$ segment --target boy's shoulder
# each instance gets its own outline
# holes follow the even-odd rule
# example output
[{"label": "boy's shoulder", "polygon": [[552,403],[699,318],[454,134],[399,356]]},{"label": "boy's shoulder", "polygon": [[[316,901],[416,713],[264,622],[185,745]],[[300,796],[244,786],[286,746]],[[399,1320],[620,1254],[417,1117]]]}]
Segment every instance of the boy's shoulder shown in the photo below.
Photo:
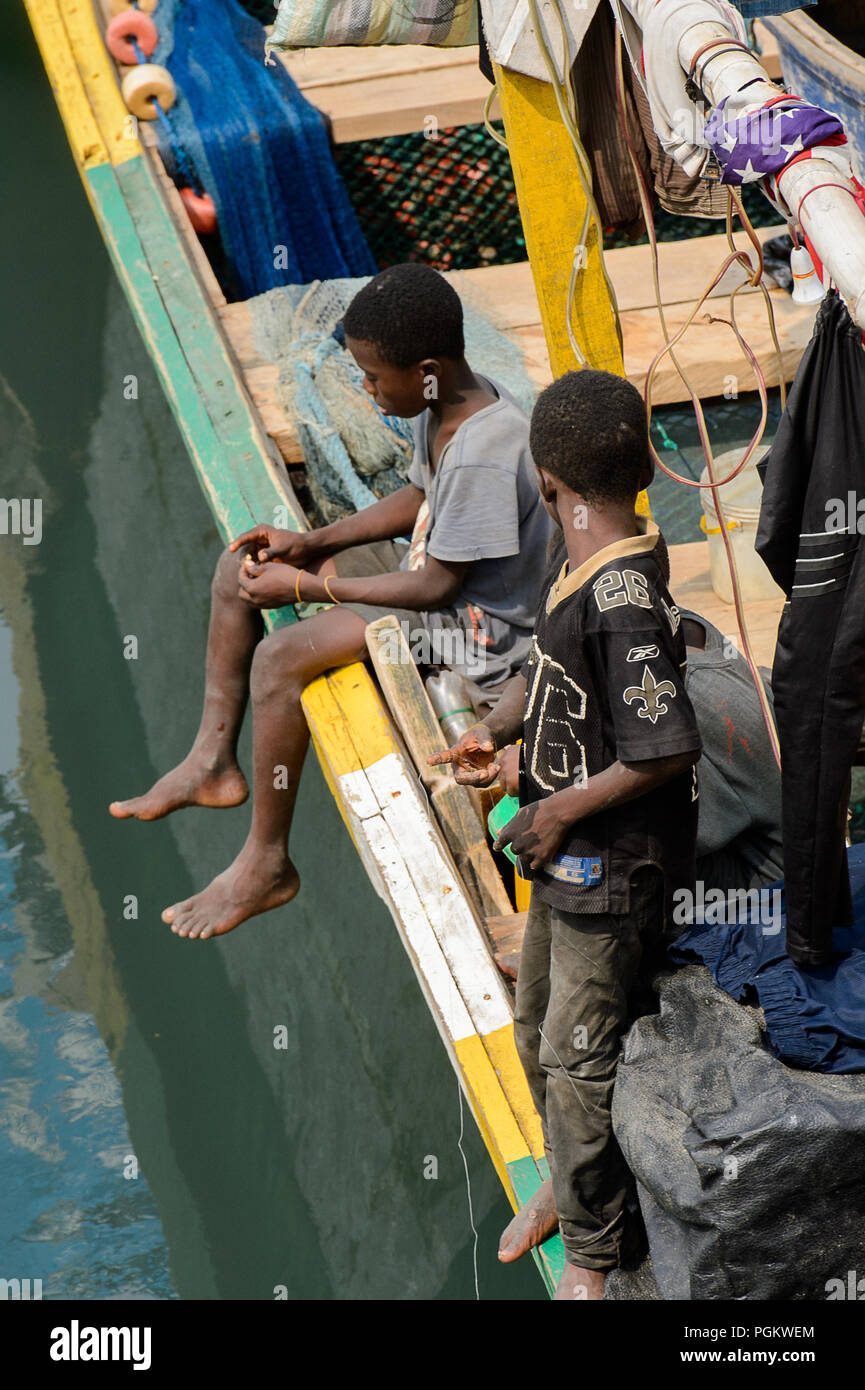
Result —
[{"label": "boy's shoulder", "polygon": [[[491,388],[496,398],[481,409],[470,414],[459,424],[452,437],[450,453],[458,457],[460,463],[474,462],[515,467],[528,452],[529,417],[517,401],[504,386],[490,378],[482,377],[483,381]],[[430,413],[426,410],[419,419],[426,422]],[[420,429],[425,432],[425,422]]]},{"label": "boy's shoulder", "polygon": [[564,564],[552,578],[545,605],[547,616],[562,607],[579,617],[583,632],[625,631],[654,626],[663,620],[674,634],[681,622],[667,586],[659,545],[663,542],[655,525],[647,524],[643,534],[623,539],[604,548],[572,574]]}]

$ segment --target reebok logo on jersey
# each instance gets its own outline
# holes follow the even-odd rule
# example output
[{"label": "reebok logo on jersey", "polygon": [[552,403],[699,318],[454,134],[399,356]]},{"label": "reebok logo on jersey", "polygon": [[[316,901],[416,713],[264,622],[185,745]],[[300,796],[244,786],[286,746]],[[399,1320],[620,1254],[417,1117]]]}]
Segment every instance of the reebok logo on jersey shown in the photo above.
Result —
[{"label": "reebok logo on jersey", "polygon": [[659,653],[659,649],[657,645],[645,645],[631,648],[626,657],[626,662],[646,661],[658,657]]}]

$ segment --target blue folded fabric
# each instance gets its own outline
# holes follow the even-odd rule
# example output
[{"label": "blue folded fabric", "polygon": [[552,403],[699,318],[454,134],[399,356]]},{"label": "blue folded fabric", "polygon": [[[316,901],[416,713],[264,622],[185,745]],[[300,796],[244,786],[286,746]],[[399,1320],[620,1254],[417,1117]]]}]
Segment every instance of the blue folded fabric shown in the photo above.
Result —
[{"label": "blue folded fabric", "polygon": [[678,964],[701,962],[710,969],[716,984],[740,1003],[753,990],[765,1015],[768,1046],[779,1059],[790,1065],[820,1072],[843,1073],[865,1071],[865,845],[856,845],[847,851],[855,918],[854,927],[835,930],[832,935],[833,963],[820,967],[798,967],[786,956],[783,912],[780,932],[775,923],[769,931],[748,912],[740,922],[718,926],[697,925],[687,927],[670,949],[670,958]]},{"label": "blue folded fabric", "polygon": [[806,5],[813,6],[815,0],[736,0],[736,6],[745,20],[751,20],[768,16],[777,16],[796,9],[806,7]]}]

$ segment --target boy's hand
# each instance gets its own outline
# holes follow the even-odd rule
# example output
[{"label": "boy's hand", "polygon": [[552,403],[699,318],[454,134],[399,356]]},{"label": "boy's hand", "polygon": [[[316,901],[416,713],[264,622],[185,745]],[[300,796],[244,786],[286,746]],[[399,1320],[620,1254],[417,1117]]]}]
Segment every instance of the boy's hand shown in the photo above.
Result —
[{"label": "boy's hand", "polygon": [[521,808],[499,834],[493,846],[498,851],[509,843],[515,855],[529,859],[531,869],[538,869],[552,859],[558,850],[573,819],[568,817],[554,804],[557,799],[553,796]]},{"label": "boy's hand", "polygon": [[309,538],[312,533],[286,530],[264,523],[255,526],[230,542],[229,550],[233,552],[244,549],[260,562],[264,563],[277,558],[296,565],[303,565],[313,554]]},{"label": "boy's hand", "polygon": [[496,779],[499,773],[494,738],[485,724],[478,724],[466,731],[455,745],[444,752],[432,755],[427,760],[429,765],[450,764],[453,768],[455,779],[460,784],[482,787],[490,786]]},{"label": "boy's hand", "polygon": [[253,607],[260,609],[285,606],[295,602],[295,582],[298,571],[291,565],[275,563],[256,564],[246,560],[239,566],[239,596]]},{"label": "boy's hand", "polygon": [[519,747],[515,744],[509,744],[499,755],[499,780],[508,795],[515,796],[519,794]]}]

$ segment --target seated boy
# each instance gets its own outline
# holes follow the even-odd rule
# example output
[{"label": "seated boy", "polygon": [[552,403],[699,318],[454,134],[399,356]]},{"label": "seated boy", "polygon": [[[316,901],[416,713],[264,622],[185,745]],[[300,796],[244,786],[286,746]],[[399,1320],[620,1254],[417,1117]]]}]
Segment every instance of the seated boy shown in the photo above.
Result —
[{"label": "seated boy", "polygon": [[693,888],[697,809],[696,770],[701,741],[684,684],[685,647],[678,613],[667,590],[658,529],[635,515],[635,497],[647,471],[648,436],[644,403],[630,383],[607,373],[585,370],[560,378],[540,396],[532,416],[530,444],[545,505],[563,529],[567,558],[540,603],[530,657],[520,680],[512,682],[488,720],[431,762],[452,762],[459,780],[485,786],[497,775],[496,749],[522,734],[521,809],[500,835],[497,847],[509,843],[533,874],[532,900],[552,910],[529,914],[518,980],[515,1018],[517,1046],[544,1126],[555,1204],[568,1261],[555,1297],[601,1299],[606,1272],[637,1255],[638,1229],[631,1220],[632,1180],[612,1133],[610,1109],[620,1042],[653,959],[662,943],[676,888]]},{"label": "seated boy", "polygon": [[[248,695],[254,709],[254,807],[249,836],[234,863],[199,894],[164,910],[163,918],[179,936],[203,939],[227,932],[248,918],[289,901],[299,889],[299,877],[288,855],[288,838],[309,735],[300,702],[305,685],[328,669],[366,657],[366,622],[391,612],[423,630],[434,648],[444,629],[465,629],[466,671],[486,690],[506,680],[527,655],[550,526],[538,495],[528,448],[528,420],[503,388],[473,372],[464,355],[462,309],[458,295],[443,277],[428,267],[411,263],[383,271],[357,293],[343,318],[346,345],[364,372],[364,387],[385,413],[415,420],[415,451],[406,486],[357,514],[303,534],[260,524],[232,542],[218,562],[213,583],[203,714],[188,756],[142,796],[109,806],[114,817],[153,820],[185,806],[229,807],[245,801],[249,791],[235,752]],[[337,606],[266,636],[260,610],[297,601],[331,601]],[[413,534],[412,556],[393,539]],[[274,767],[288,769],[275,787]],[[416,527],[424,501],[429,511]]]}]

